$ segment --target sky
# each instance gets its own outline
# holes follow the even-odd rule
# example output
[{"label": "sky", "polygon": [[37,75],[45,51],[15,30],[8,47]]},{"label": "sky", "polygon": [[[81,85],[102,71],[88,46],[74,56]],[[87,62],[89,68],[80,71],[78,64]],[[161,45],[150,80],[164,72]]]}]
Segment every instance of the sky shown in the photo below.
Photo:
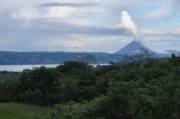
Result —
[{"label": "sky", "polygon": [[135,39],[139,40],[146,46],[157,52],[164,52],[167,50],[180,50],[180,0],[12,0],[0,0],[0,51],[55,51],[78,52],[107,52],[112,53],[117,51]]}]

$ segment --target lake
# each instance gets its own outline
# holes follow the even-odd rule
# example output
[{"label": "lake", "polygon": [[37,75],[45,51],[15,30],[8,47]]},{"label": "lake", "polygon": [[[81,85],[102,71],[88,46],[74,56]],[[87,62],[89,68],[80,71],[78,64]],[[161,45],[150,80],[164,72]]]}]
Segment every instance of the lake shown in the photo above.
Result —
[{"label": "lake", "polygon": [[[46,65],[0,65],[0,71],[7,71],[20,72],[24,70],[25,69],[32,69],[36,67],[39,67],[44,66],[49,68],[53,68],[58,66],[59,65],[63,65],[61,64],[48,64]],[[98,65],[110,65],[108,64],[90,64],[94,67],[96,67]]]},{"label": "lake", "polygon": [[61,64],[49,64],[47,65],[0,65],[0,71],[15,71],[20,72],[24,70],[25,69],[32,69],[36,67],[40,67],[43,66],[51,68],[55,67]]}]

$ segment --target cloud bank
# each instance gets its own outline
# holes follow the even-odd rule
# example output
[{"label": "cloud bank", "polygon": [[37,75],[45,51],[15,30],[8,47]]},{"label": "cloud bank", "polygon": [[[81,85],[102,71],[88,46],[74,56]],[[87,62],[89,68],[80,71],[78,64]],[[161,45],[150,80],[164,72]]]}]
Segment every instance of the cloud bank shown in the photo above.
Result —
[{"label": "cloud bank", "polygon": [[[29,51],[33,50],[78,51],[92,51],[115,52],[132,40],[132,34],[136,35],[140,33],[144,36],[143,40],[156,50],[161,51],[166,50],[166,48],[173,48],[179,50],[180,49],[176,44],[180,43],[178,39],[180,38],[180,20],[179,22],[180,15],[178,6],[180,5],[179,0],[138,0],[134,1],[130,0],[91,0],[93,1],[85,0],[37,0],[26,1],[22,0],[15,0],[15,2],[8,0],[1,0],[0,11],[0,50],[14,50]],[[167,45],[165,49],[163,43]],[[119,20],[119,15],[122,18]],[[131,13],[131,16],[127,13]],[[116,27],[120,25],[122,27]]]}]

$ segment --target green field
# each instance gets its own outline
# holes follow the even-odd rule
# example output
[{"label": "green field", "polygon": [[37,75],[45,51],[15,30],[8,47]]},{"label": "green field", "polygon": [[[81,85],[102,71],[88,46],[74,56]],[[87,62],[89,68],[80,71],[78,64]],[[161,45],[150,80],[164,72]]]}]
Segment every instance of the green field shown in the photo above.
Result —
[{"label": "green field", "polygon": [[26,105],[11,103],[0,103],[0,119],[34,119],[36,116],[41,115],[44,117],[48,116],[48,115],[52,110],[53,109],[49,109],[45,107],[35,106],[30,105]]}]

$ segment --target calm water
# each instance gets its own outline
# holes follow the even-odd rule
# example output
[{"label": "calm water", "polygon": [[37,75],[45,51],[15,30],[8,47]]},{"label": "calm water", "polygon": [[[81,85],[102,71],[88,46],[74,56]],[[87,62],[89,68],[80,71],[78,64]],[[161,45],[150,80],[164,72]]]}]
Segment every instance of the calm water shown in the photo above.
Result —
[{"label": "calm water", "polygon": [[[20,72],[24,70],[25,69],[32,69],[36,67],[39,67],[44,66],[50,68],[57,67],[55,66],[61,65],[63,64],[49,64],[47,65],[0,65],[0,71],[15,71]],[[108,64],[90,64],[95,67],[98,65],[110,65]]]},{"label": "calm water", "polygon": [[40,67],[43,66],[51,68],[58,66],[60,64],[55,64],[51,65],[0,65],[0,71],[23,71],[25,69],[32,69],[36,67]]}]

